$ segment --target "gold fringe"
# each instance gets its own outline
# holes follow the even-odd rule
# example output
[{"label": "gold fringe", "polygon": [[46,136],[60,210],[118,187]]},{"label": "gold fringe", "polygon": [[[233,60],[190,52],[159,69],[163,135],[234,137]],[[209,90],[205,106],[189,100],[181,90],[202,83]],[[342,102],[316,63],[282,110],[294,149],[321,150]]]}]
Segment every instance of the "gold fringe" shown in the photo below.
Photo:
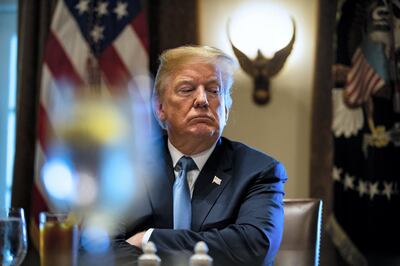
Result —
[{"label": "gold fringe", "polygon": [[339,224],[336,219],[332,213],[328,219],[326,226],[326,230],[331,237],[334,244],[343,258],[349,265],[356,266],[367,266],[368,263],[365,257],[359,250],[351,240],[343,229]]}]

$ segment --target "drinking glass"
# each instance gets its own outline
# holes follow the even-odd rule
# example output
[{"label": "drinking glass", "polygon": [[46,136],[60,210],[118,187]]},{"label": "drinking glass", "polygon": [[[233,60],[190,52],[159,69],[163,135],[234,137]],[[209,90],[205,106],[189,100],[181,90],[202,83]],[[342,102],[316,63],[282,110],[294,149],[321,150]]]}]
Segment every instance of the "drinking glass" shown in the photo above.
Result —
[{"label": "drinking glass", "polygon": [[40,238],[40,256],[41,266],[77,266],[78,246],[78,227],[76,223],[68,218],[68,213],[56,213],[42,212],[39,216]]},{"label": "drinking glass", "polygon": [[0,209],[0,246],[1,250],[0,255],[0,261],[2,266],[17,266],[21,265],[27,253],[27,247],[28,249],[26,226],[24,211],[22,208],[9,208],[7,209]]}]

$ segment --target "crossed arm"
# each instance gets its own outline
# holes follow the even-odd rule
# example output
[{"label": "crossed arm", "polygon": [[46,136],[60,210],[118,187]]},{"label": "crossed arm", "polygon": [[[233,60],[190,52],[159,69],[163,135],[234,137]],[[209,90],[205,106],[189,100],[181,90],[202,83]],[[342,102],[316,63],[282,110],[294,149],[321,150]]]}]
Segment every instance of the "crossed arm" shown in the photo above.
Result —
[{"label": "crossed arm", "polygon": [[[154,229],[149,240],[154,242],[157,247],[158,253],[162,258],[165,264],[173,264],[178,259],[187,260],[192,253],[195,245],[198,241],[202,241],[206,242],[209,248],[209,253],[214,259],[215,265],[267,265],[271,264],[279,247],[283,231],[283,185],[286,180],[286,176],[282,165],[278,164],[275,168],[259,173],[248,186],[245,193],[238,206],[238,210],[237,215],[230,224],[223,227],[216,228],[204,226],[202,231],[197,232],[190,230]],[[125,240],[120,239],[119,244],[119,248],[125,249],[129,250],[129,246],[141,247],[142,239],[145,232],[139,232]]]}]

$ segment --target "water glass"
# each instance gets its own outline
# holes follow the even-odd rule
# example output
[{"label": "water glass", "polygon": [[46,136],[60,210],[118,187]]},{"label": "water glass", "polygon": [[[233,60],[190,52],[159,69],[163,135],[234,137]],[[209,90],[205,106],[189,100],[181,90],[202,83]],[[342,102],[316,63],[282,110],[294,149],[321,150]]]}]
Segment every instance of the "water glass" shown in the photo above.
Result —
[{"label": "water glass", "polygon": [[26,224],[25,220],[24,211],[22,208],[9,208],[5,209],[0,209],[0,250],[1,248],[0,257],[0,261],[2,266],[17,266],[21,265],[27,253],[28,246],[27,239]]}]

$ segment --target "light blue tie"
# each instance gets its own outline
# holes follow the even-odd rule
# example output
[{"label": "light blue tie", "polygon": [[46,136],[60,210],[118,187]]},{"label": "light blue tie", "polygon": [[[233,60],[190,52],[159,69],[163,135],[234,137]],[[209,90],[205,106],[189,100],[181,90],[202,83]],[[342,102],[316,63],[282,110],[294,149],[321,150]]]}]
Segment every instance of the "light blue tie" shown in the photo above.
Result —
[{"label": "light blue tie", "polygon": [[196,165],[192,158],[184,156],[178,161],[176,166],[176,170],[178,170],[178,175],[175,180],[173,187],[173,201],[174,229],[190,229],[191,225],[191,202],[189,186],[187,180],[187,173],[192,170],[197,169]]}]

